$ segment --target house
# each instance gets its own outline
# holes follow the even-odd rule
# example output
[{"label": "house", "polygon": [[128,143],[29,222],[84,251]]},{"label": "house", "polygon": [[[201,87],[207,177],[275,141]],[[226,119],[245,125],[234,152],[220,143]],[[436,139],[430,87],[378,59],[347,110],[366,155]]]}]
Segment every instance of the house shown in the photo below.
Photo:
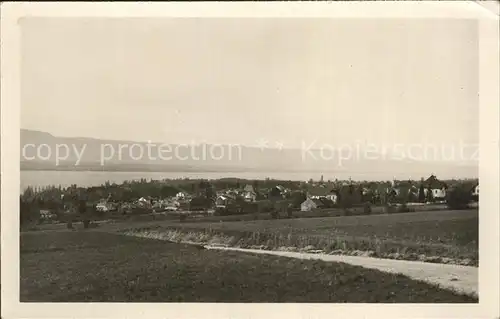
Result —
[{"label": "house", "polygon": [[233,198],[227,195],[221,195],[217,197],[215,203],[217,207],[224,207],[233,202],[234,200]]},{"label": "house", "polygon": [[316,202],[312,199],[311,198],[307,198],[304,202],[301,203],[301,211],[310,211],[317,208]]},{"label": "house", "polygon": [[176,195],[176,198],[179,199],[184,199],[186,198],[186,194],[182,192],[178,192]]},{"label": "house", "polygon": [[423,182],[425,188],[430,189],[446,189],[448,188],[447,184],[437,179],[435,175],[431,175],[428,179]]},{"label": "house", "polygon": [[280,185],[278,185],[275,187],[283,196],[287,191],[288,190],[284,187]]},{"label": "house", "polygon": [[446,197],[446,189],[444,188],[440,189],[431,189],[432,193],[432,195],[433,199],[442,200],[444,200]]},{"label": "house", "polygon": [[338,199],[338,194],[336,190],[330,189],[326,187],[316,187],[309,189],[309,190],[306,195],[312,199],[327,199],[331,201],[335,204],[337,203]]},{"label": "house", "polygon": [[106,199],[101,199],[95,206],[96,211],[101,212],[107,212],[116,209],[114,205]]},{"label": "house", "polygon": [[143,197],[141,197],[137,202],[137,206],[141,208],[149,208],[153,205],[151,205],[151,201]]},{"label": "house", "polygon": [[251,191],[253,192],[246,192],[243,197],[245,201],[249,202],[253,202],[256,201],[257,196],[255,192]]},{"label": "house", "polygon": [[108,207],[106,203],[99,203],[95,206],[96,210],[96,211],[101,212],[105,212],[109,211]]},{"label": "house", "polygon": [[431,175],[428,179],[424,181],[424,186],[426,186],[426,188],[437,189],[445,188],[447,187],[446,183],[443,182],[438,179],[437,178],[435,175]]},{"label": "house", "polygon": [[324,197],[325,197],[331,193],[331,190],[325,187],[310,187],[307,192],[307,196],[313,199],[318,199]]},{"label": "house", "polygon": [[414,185],[412,181],[398,181],[400,182],[395,182],[395,183],[392,190],[394,191],[393,194],[399,201],[410,202],[414,202],[418,201],[418,197],[419,189],[416,185]]},{"label": "house", "polygon": [[239,195],[239,192],[236,190],[234,190],[230,189],[232,190],[228,190],[225,192],[225,196],[226,195],[230,197],[235,198]]},{"label": "house", "polygon": [[448,187],[449,186],[445,183],[437,179],[436,175],[431,175],[429,178],[422,182],[422,184],[424,187],[424,192],[427,198],[427,196],[429,191],[427,190],[431,190],[431,192],[433,199],[438,200],[444,200],[446,197],[446,191]]},{"label": "house", "polygon": [[248,184],[247,184],[239,195],[241,195],[244,199],[245,201],[249,202],[253,202],[256,200],[257,196],[257,194],[252,185]]},{"label": "house", "polygon": [[46,220],[52,220],[57,218],[57,215],[48,210],[40,210],[40,218]]}]

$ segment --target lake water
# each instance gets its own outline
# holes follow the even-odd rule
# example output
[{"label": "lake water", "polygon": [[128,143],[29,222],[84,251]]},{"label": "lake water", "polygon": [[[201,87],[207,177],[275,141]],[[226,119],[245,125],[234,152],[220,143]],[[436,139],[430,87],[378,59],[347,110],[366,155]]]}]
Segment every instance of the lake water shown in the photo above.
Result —
[{"label": "lake water", "polygon": [[[305,181],[312,179],[317,181],[321,179],[322,172],[260,172],[256,171],[246,172],[113,172],[91,171],[21,171],[20,180],[21,191],[29,186],[38,187],[52,185],[60,185],[66,187],[75,184],[82,187],[98,186],[107,182],[120,184],[127,180],[138,180],[142,178],[158,180],[165,179],[177,179],[181,178],[200,179],[238,178],[243,179],[263,179],[268,178],[282,180]],[[396,174],[389,174],[383,171],[377,172],[376,170],[368,174],[361,172],[349,172],[345,171],[329,172],[323,172],[324,180],[345,180],[351,178],[355,180],[389,180],[393,178],[407,179],[411,177],[404,173]],[[429,175],[422,174],[418,175],[417,174],[412,177],[418,179],[421,177]],[[441,174],[437,176],[447,179],[450,174],[447,175]]]},{"label": "lake water", "polygon": [[106,181],[119,184],[127,180],[138,180],[142,178],[159,180],[164,179],[176,179],[181,178],[202,179],[209,179],[228,178],[232,177],[244,179],[262,179],[269,178],[285,180],[296,180],[305,181],[311,178],[319,181],[321,174],[310,172],[236,172],[238,173],[224,172],[108,172],[86,171],[21,171],[20,181],[21,191],[29,186],[34,186],[38,187],[52,185],[60,185],[64,187],[76,184],[83,187],[103,185]]}]

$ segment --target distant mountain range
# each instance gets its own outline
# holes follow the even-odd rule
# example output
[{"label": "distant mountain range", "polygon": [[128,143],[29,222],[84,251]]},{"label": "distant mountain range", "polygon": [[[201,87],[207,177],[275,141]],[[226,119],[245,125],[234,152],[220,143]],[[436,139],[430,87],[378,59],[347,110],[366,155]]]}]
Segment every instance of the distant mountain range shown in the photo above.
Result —
[{"label": "distant mountain range", "polygon": [[478,177],[478,163],[473,161],[420,161],[405,159],[398,159],[392,154],[381,155],[370,152],[368,157],[364,153],[353,150],[351,156],[347,150],[341,153],[343,160],[339,160],[339,154],[332,155],[330,149],[323,152],[317,148],[313,150],[264,148],[224,145],[220,146],[207,144],[191,146],[183,145],[155,143],[132,141],[103,140],[84,137],[58,137],[45,132],[21,129],[20,144],[21,170],[46,170],[73,171],[77,170],[98,171],[161,172],[247,172],[251,171],[268,172],[330,172],[342,172],[343,175],[351,173],[355,176],[385,175],[389,180],[394,176],[426,177],[432,174],[445,178]]}]

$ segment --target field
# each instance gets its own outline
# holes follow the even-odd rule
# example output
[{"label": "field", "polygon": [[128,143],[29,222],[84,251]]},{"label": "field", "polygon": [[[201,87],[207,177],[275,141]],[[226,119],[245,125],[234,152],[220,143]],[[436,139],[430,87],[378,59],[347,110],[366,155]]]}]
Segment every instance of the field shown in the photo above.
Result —
[{"label": "field", "polygon": [[177,244],[156,240],[124,236],[90,230],[34,232],[21,233],[20,262],[20,301],[25,302],[72,302],[95,301],[176,302],[478,302],[474,298],[453,293],[422,282],[412,280],[402,275],[395,275],[344,264],[305,260],[299,260],[273,256],[255,255],[199,249],[193,246]]},{"label": "field", "polygon": [[348,216],[336,217],[248,221],[236,222],[201,222],[195,223],[161,222],[145,223],[128,228],[127,233],[137,235],[146,234],[151,237],[157,236],[162,234],[175,240],[199,241],[204,242],[217,240],[222,244],[233,246],[248,247],[258,246],[269,249],[288,248],[307,248],[311,250],[322,250],[329,253],[350,254],[361,254],[376,257],[469,265],[478,266],[478,210],[464,210],[462,211],[440,211],[411,213],[388,215]]}]

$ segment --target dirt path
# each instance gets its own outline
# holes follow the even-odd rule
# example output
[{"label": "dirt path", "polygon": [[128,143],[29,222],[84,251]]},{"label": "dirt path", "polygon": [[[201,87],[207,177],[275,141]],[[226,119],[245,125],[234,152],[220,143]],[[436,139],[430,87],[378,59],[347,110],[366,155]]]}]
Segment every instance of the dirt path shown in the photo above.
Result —
[{"label": "dirt path", "polygon": [[342,262],[350,264],[392,273],[399,273],[414,279],[423,281],[441,286],[441,287],[470,295],[478,296],[478,268],[474,267],[454,265],[398,260],[384,259],[368,257],[348,256],[291,252],[250,249],[224,247],[204,246],[208,249],[213,249],[239,251],[248,253],[267,254],[302,259],[315,259],[330,262]]}]

